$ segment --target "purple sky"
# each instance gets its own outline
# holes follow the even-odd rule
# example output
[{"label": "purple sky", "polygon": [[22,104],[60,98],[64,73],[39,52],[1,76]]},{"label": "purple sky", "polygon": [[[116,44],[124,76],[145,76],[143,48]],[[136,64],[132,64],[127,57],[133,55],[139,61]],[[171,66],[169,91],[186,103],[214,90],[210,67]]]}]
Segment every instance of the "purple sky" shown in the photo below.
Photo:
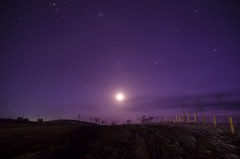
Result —
[{"label": "purple sky", "polygon": [[[182,1],[176,0],[89,0],[43,0],[39,1],[23,0],[19,1],[3,0],[0,4],[1,19],[0,24],[0,89],[0,117],[15,117],[23,115],[32,118],[48,116],[48,119],[63,118],[76,118],[80,112],[84,116],[97,116],[108,119],[131,119],[143,114],[150,115],[174,115],[182,112],[183,107],[187,112],[199,111],[199,104],[205,111],[216,112],[220,111],[220,104],[224,104],[224,108],[227,112],[240,114],[240,19],[240,3],[236,0],[200,0],[186,0]],[[124,92],[126,99],[120,103],[113,98],[118,91]]]}]

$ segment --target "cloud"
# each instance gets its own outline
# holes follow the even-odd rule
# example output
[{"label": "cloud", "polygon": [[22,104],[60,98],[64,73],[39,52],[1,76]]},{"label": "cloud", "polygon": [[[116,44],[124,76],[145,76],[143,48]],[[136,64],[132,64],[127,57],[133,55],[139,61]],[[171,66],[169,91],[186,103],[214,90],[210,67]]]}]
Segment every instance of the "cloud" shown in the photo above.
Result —
[{"label": "cloud", "polygon": [[198,111],[221,110],[219,109],[230,110],[239,110],[240,108],[240,92],[227,92],[219,93],[217,92],[215,93],[198,94],[190,95],[175,96],[159,97],[155,97],[145,96],[132,98],[127,101],[128,106],[126,108],[127,110],[132,111],[137,111],[162,110],[166,110],[177,109],[181,110],[186,109],[184,110]]}]

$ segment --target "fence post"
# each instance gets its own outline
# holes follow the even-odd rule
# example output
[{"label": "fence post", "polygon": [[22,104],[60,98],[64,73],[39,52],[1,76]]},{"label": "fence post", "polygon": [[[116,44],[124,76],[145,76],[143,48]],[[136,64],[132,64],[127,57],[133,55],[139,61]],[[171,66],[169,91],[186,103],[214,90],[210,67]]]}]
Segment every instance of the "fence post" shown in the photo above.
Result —
[{"label": "fence post", "polygon": [[188,123],[190,123],[191,122],[190,113],[189,111],[188,116]]},{"label": "fence post", "polygon": [[214,124],[214,128],[217,128],[216,115],[215,113],[213,119]]},{"label": "fence post", "polygon": [[186,114],[184,112],[184,124],[186,124]]},{"label": "fence post", "polygon": [[235,129],[233,123],[232,117],[230,116],[229,118],[230,126],[232,134],[235,134]]},{"label": "fence post", "polygon": [[197,123],[197,115],[195,111],[194,113],[194,121],[196,125]]},{"label": "fence post", "polygon": [[204,113],[203,112],[202,119],[203,117],[203,123],[205,127],[206,125],[206,118]]}]

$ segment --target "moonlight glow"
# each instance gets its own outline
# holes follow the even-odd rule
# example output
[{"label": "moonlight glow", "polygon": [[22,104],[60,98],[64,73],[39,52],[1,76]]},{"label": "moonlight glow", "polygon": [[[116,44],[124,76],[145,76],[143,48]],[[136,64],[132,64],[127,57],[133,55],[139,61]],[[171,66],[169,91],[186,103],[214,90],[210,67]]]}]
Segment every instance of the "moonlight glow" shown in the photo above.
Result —
[{"label": "moonlight glow", "polygon": [[124,95],[122,93],[118,93],[116,96],[116,100],[120,101],[124,100]]}]

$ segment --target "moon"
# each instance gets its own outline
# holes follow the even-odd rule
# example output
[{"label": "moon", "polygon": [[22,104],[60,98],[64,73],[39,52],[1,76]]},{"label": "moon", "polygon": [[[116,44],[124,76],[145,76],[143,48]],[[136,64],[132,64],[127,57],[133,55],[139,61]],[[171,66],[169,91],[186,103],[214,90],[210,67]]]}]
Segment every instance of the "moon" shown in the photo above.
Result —
[{"label": "moon", "polygon": [[124,96],[122,93],[120,93],[116,94],[116,97],[115,97],[117,101],[121,102],[122,101],[123,101],[125,97]]}]

